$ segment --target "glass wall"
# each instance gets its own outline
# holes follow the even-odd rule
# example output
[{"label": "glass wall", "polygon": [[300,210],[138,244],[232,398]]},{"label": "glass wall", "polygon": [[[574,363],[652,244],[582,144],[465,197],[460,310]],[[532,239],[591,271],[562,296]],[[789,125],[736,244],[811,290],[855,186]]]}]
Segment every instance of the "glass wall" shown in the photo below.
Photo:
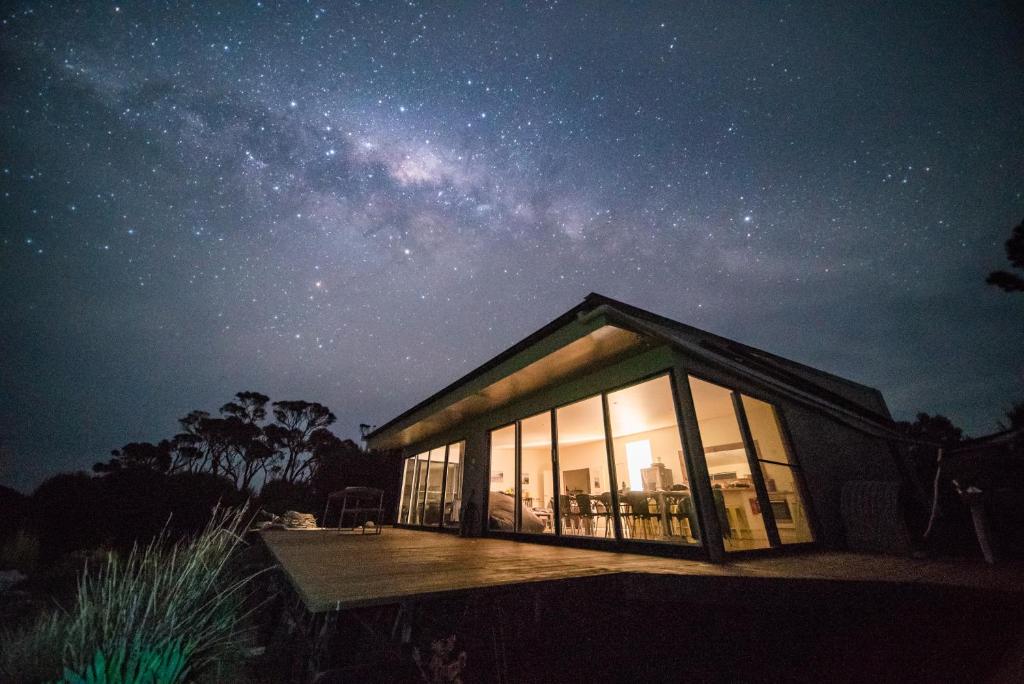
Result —
[{"label": "glass wall", "polygon": [[759,503],[733,400],[733,393],[728,389],[690,376],[690,383],[699,430],[712,487],[712,491],[726,550],[737,550],[767,548],[770,544],[762,510]]},{"label": "glass wall", "polygon": [[609,472],[602,397],[596,396],[556,409],[560,493],[559,506],[563,534],[613,539],[614,535],[611,490],[614,485]]},{"label": "glass wall", "polygon": [[438,525],[441,519],[441,505],[442,491],[445,463],[445,446],[430,450],[429,455],[429,460],[424,511],[422,525]]},{"label": "glass wall", "polygon": [[510,425],[490,432],[490,472],[488,506],[488,528],[494,530],[515,531],[515,505],[514,504],[516,475],[516,425]]},{"label": "glass wall", "polygon": [[462,500],[461,494],[462,490],[462,442],[448,445],[446,466],[447,470],[445,482],[444,504],[443,523],[445,527],[458,527],[460,523],[461,508]]},{"label": "glass wall", "polygon": [[421,453],[407,459],[403,469],[403,479],[397,521],[403,524],[437,526],[443,522],[444,526],[457,527],[460,520],[463,442],[457,442]]},{"label": "glass wall", "polygon": [[787,451],[778,417],[772,405],[742,394],[742,404],[749,426],[757,460],[763,475],[768,497],[782,544],[809,542],[813,540],[795,468]]},{"label": "glass wall", "polygon": [[416,464],[416,487],[414,493],[414,498],[411,504],[411,509],[410,524],[423,524],[424,506],[424,500],[426,492],[429,457],[429,452],[424,452],[414,457]]},{"label": "glass wall", "polygon": [[412,499],[412,494],[415,489],[415,460],[410,458],[405,461],[403,476],[403,483],[400,495],[400,503],[398,515],[398,522],[406,524],[409,520],[411,509],[410,503]]},{"label": "glass wall", "polygon": [[613,441],[615,471],[620,481],[619,508],[623,537],[644,540],[696,544],[698,537],[695,510],[690,494],[670,377],[666,375],[607,394],[609,418]]},{"label": "glass wall", "polygon": [[529,533],[554,533],[554,497],[556,493],[553,477],[552,462],[551,421],[550,411],[520,421],[520,488],[519,497],[521,501],[519,531]]}]

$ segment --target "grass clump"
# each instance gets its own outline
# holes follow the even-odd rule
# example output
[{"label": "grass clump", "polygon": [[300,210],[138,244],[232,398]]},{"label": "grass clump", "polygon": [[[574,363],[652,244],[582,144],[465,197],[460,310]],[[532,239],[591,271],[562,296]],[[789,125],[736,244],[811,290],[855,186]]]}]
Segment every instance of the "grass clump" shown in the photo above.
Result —
[{"label": "grass clump", "polygon": [[216,509],[210,522],[198,536],[171,541],[165,531],[146,546],[135,546],[127,555],[109,554],[95,570],[87,567],[79,578],[77,596],[69,610],[54,609],[40,616],[34,623],[5,637],[0,660],[0,679],[11,681],[128,682],[179,682],[213,672],[221,663],[237,661],[240,648],[247,590],[254,575],[241,575],[232,569],[231,560],[244,543],[240,535],[247,520],[246,509]]}]

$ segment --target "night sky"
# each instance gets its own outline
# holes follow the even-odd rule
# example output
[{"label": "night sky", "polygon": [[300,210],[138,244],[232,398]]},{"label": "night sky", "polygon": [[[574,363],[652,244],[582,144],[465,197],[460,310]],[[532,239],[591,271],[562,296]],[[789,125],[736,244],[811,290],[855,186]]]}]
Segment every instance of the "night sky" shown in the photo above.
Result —
[{"label": "night sky", "polygon": [[3,9],[0,85],[0,481],[27,489],[57,470],[87,468],[124,442],[172,436],[178,418],[196,407],[214,411],[240,389],[325,403],[338,414],[337,434],[354,437],[360,422],[380,424],[509,346],[595,291],[880,388],[897,418],[942,411],[975,435],[992,431],[1003,410],[1024,396],[1024,298],[984,285],[987,272],[1006,265],[1001,245],[1024,214],[1024,66],[1020,17],[1005,13],[1009,4],[956,9],[941,3],[887,3],[869,10],[852,3],[674,3],[628,7],[618,3],[466,3],[459,8],[420,3],[249,2],[216,9],[212,3],[16,3]]}]

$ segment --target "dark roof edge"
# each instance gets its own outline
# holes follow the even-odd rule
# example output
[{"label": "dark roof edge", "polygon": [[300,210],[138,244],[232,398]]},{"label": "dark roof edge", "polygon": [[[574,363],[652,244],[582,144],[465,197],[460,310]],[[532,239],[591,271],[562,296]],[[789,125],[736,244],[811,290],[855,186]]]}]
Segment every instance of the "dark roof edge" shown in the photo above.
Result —
[{"label": "dark roof edge", "polygon": [[[725,344],[738,346],[750,352],[766,356],[783,363],[794,365],[813,373],[859,388],[868,390],[882,396],[877,389],[812,367],[674,320],[591,291],[582,302],[489,360],[400,414],[366,435],[365,439],[369,440],[391,428],[421,409],[494,368],[576,319],[579,314],[604,305],[632,316],[671,328],[682,329],[692,334],[711,337]],[[819,392],[825,388],[818,387]]]},{"label": "dark roof edge", "polygon": [[637,317],[663,325],[679,329],[683,329],[692,334],[707,336],[725,344],[731,346],[739,347],[746,351],[765,356],[777,361],[795,366],[814,374],[832,379],[857,388],[869,390],[881,394],[876,388],[822,370],[764,350],[660,315],[596,293],[591,293],[583,300],[596,302],[595,306],[599,304],[606,304]]},{"label": "dark roof edge", "polygon": [[415,405],[366,435],[365,439],[370,439],[388,429],[436,400],[489,371],[576,319],[578,314],[590,308],[588,304],[589,295],[584,301],[500,353],[491,359]]}]

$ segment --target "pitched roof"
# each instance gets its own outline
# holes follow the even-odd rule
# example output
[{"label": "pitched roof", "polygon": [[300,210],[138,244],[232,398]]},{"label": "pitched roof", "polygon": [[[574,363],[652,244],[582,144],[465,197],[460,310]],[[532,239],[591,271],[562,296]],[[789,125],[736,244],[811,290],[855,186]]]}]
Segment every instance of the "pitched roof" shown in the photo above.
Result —
[{"label": "pitched roof", "polygon": [[746,374],[797,400],[839,413],[843,417],[873,426],[887,433],[893,423],[879,390],[708,332],[596,293],[591,293],[579,304],[470,372],[369,433],[367,439],[372,440],[402,423],[421,410],[441,400],[583,316],[594,313],[602,313],[610,324],[656,339],[713,365]]}]

